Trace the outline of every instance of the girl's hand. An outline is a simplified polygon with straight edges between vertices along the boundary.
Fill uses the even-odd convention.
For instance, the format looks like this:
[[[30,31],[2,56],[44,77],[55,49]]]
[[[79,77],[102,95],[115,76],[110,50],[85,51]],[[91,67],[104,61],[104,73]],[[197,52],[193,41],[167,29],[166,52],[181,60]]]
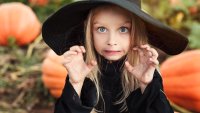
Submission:
[[[158,54],[156,50],[150,47],[149,45],[145,44],[146,45],[142,45],[138,47],[133,48],[133,50],[135,50],[139,52],[139,63],[135,66],[134,67],[127,61],[126,60],[125,65],[128,71],[134,75],[139,81],[139,83],[140,87],[143,93],[145,89],[148,84],[152,81],[154,72],[156,68],[159,63],[157,59],[158,58]]]
[[[97,63],[95,63],[97,62],[92,60],[89,64],[87,64],[85,63],[83,57],[83,53],[87,52],[86,51],[84,47],[82,46],[72,46],[69,51],[65,52],[64,55],[64,60],[63,64],[68,71],[68,76],[69,74],[70,81],[72,84],[76,84],[83,83],[85,78],[87,75]]]

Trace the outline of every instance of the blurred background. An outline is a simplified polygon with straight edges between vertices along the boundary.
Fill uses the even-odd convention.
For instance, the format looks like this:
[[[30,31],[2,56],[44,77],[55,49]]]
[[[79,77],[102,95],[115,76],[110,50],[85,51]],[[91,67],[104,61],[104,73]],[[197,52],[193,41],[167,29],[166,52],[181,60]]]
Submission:
[[[64,86],[65,79],[67,72],[61,63],[63,59],[63,56],[58,56],[51,50],[47,46],[43,41],[41,35],[41,28],[42,24],[46,18],[65,4],[72,2],[74,0],[0,0],[0,113],[53,113],[54,105],[55,101],[60,95]],[[160,71],[163,77],[164,91],[175,111],[183,113],[200,113],[200,37],[200,0],[143,0],[142,6],[144,11],[148,13],[157,19],[170,26],[179,32],[188,37],[190,43],[183,53],[175,56],[169,56],[159,50]]]

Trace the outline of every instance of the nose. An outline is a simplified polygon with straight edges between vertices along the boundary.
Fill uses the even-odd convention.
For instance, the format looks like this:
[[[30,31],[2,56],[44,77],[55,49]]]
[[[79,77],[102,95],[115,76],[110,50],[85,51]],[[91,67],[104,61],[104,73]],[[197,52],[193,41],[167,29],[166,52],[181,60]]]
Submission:
[[[117,45],[117,40],[116,33],[110,33],[109,35],[107,44],[113,46],[113,45]]]

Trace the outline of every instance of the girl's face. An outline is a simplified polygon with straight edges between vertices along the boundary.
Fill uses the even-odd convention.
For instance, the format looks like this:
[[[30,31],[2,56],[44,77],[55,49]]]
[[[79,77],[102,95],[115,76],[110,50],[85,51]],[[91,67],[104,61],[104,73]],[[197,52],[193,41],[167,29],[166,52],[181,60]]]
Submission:
[[[130,37],[131,25],[131,21],[130,17],[126,11],[119,8],[113,7],[108,8],[110,9],[101,9],[96,12],[94,16],[94,18],[92,22],[92,29],[94,44],[94,46],[97,52],[101,55],[108,60],[114,61],[118,60],[124,56],[125,55],[126,55],[129,49],[130,43]]]

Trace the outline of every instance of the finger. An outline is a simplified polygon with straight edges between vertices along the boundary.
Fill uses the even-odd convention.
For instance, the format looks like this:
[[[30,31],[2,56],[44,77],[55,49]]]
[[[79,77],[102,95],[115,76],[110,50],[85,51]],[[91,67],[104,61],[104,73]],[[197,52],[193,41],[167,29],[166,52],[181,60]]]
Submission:
[[[139,48],[137,48],[139,60],[139,62],[145,62],[147,59],[145,55],[144,50],[143,50]]]
[[[147,54],[149,57],[152,57],[153,55],[154,54],[150,51],[148,51]]]
[[[125,62],[125,66],[129,72],[133,72],[131,71],[134,69],[132,65],[127,61]]]
[[[144,52],[145,51],[140,48],[137,48],[138,52],[140,57],[145,56]]]
[[[158,66],[159,65],[159,61],[156,59],[154,59],[150,58],[149,60],[151,64],[155,65],[153,66]]]
[[[92,59],[90,63],[88,63],[89,70],[90,69],[91,69],[98,64],[97,63],[97,62],[93,60]]]
[[[151,51],[150,52],[151,48],[148,44],[144,44],[146,45],[141,45],[140,48],[145,50],[144,51],[145,56],[151,57],[153,55]]]
[[[143,56],[150,57],[152,57],[152,52],[148,50],[144,49],[141,49],[142,53],[143,51]]]
[[[65,52],[63,56],[65,57],[63,58],[73,55],[77,55],[77,52],[75,51],[68,51],[66,52]]]
[[[81,49],[84,54],[86,51],[84,47],[85,46],[80,46],[80,50]]]
[[[138,47],[134,47],[131,49],[135,50],[138,50]]]
[[[81,48],[78,46],[73,46],[69,49],[72,51],[82,52]]]
[[[158,53],[154,48],[150,48],[149,52],[150,51],[151,51],[153,59],[157,59],[158,57]]]
[[[140,48],[148,50],[150,47],[148,44],[143,44],[145,45],[141,45]]]
[[[143,49],[144,56],[148,57],[152,57],[153,53],[150,51],[150,47],[149,49]]]
[[[65,59],[62,63],[63,66],[67,68],[69,63],[71,62],[71,59],[69,58],[67,59]]]

